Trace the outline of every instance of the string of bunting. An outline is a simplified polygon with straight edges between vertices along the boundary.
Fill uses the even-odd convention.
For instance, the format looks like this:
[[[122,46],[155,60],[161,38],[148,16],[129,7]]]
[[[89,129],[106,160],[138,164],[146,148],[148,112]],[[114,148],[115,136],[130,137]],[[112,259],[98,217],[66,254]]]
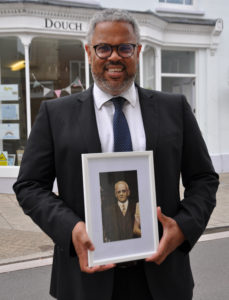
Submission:
[[[62,92],[62,91],[66,91],[67,93],[71,94],[71,87],[75,87],[80,86],[84,92],[84,88],[79,78],[80,77],[76,77],[72,83],[68,86],[65,88],[54,90],[46,87],[41,83],[37,80],[33,72],[32,74],[31,74],[34,80],[33,87],[34,88],[38,87],[42,87],[43,89],[43,96],[45,97],[48,93],[52,91],[56,94],[57,98],[59,98]]]

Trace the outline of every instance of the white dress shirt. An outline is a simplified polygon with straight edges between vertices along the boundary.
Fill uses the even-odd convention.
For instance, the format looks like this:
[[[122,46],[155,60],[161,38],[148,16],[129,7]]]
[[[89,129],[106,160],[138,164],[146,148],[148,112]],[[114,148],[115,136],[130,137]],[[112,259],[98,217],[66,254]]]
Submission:
[[[123,203],[119,201],[118,200],[118,205],[122,213],[123,213],[123,206],[125,209],[125,214],[123,215],[125,215],[127,210],[129,201],[127,200]]]
[[[93,91],[94,103],[96,118],[98,129],[102,150],[102,152],[113,152],[114,148],[113,123],[113,118],[115,109],[113,103],[109,100],[115,96],[113,96],[104,92],[94,83]],[[119,95],[127,100],[123,106],[123,112],[127,120],[130,132],[133,147],[133,151],[144,151],[146,148],[146,141],[145,134],[141,112],[138,93],[137,89],[133,83],[131,87],[126,91]]]

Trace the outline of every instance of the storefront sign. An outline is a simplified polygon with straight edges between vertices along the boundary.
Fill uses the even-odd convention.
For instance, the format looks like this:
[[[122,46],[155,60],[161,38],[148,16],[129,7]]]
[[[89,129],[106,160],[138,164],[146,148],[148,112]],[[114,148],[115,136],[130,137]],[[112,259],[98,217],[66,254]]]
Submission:
[[[69,31],[83,31],[83,23],[81,22],[70,21],[64,20],[57,20],[53,19],[45,18],[45,28],[49,29],[53,29]]]
[[[18,85],[16,84],[0,84],[0,101],[15,101],[19,100],[18,93]]]

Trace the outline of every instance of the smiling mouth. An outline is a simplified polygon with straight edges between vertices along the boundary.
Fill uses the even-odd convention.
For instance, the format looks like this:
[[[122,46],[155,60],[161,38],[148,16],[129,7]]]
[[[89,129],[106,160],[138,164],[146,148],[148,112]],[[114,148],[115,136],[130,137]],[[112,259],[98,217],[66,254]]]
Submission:
[[[108,68],[108,71],[112,73],[118,73],[123,71],[123,68]]]
[[[125,67],[124,65],[119,62],[115,63],[110,63],[112,62],[108,63],[105,66],[105,70],[109,72],[110,73],[120,73],[124,71]]]

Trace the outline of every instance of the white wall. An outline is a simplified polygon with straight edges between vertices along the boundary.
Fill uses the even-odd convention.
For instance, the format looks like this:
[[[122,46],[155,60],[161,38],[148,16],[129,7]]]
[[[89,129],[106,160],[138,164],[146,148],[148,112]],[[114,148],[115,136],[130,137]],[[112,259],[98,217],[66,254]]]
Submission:
[[[143,0],[139,1],[131,0],[99,0],[99,4],[100,3],[102,7],[109,8],[118,8],[130,10],[145,11],[153,8],[153,2],[155,2],[155,0]]]
[[[217,85],[214,94],[212,101],[217,102],[218,106],[218,126],[219,128],[218,133],[219,145],[218,149],[219,153],[224,154],[222,159],[223,169],[227,169],[229,172],[229,164],[228,160],[229,154],[229,0],[220,0],[216,1],[202,0],[201,6],[205,11],[205,18],[214,18],[218,17],[223,19],[224,26],[223,31],[220,37],[220,43],[215,55],[216,56],[215,63],[214,67],[212,71],[213,72],[211,81],[209,83],[209,87],[212,84]],[[215,143],[211,140],[211,144]],[[211,126],[214,126],[213,121]],[[214,84],[215,81],[218,84]]]

